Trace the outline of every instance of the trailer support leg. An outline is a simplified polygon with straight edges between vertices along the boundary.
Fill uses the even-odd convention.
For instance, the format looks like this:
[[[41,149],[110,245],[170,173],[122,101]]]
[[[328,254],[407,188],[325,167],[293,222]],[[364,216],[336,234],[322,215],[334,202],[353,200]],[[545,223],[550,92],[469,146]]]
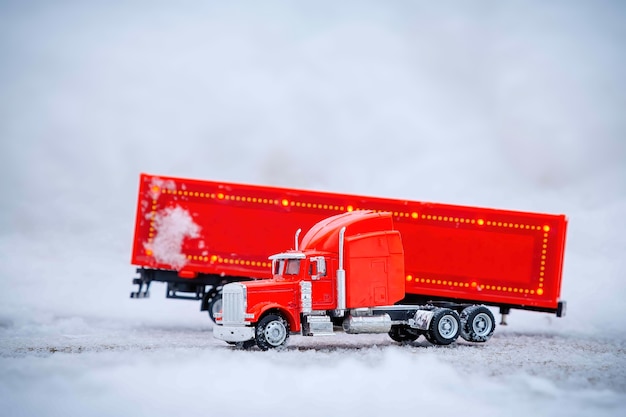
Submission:
[[[131,298],[149,298],[149,289],[151,281],[145,281],[140,278],[138,278],[133,280],[133,284],[138,285],[138,290],[135,292],[131,292],[130,297]],[[144,283],[146,287],[144,291],[142,293],[142,290]]]
[[[506,326],[507,324],[508,326],[507,320],[508,316],[510,313],[510,308],[508,307],[500,307],[501,320],[500,325]]]

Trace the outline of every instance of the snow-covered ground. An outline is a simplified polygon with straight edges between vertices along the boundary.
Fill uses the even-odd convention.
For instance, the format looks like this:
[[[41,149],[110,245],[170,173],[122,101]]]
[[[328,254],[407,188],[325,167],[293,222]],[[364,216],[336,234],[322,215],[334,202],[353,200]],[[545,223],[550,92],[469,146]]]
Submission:
[[[188,0],[180,2],[104,1],[0,2],[0,411],[9,416],[164,415],[284,416],[428,414],[608,416],[626,416],[626,225],[626,179],[625,68],[626,8],[618,1],[432,2],[217,2]],[[487,344],[433,347],[422,339],[408,346],[396,345],[386,335],[313,338],[293,336],[284,352],[239,351],[212,338],[212,324],[196,303],[164,299],[165,286],[153,285],[151,300],[130,300],[132,269],[129,262],[139,172],[566,214],[570,217],[562,296],[568,303],[567,318],[516,310]]]

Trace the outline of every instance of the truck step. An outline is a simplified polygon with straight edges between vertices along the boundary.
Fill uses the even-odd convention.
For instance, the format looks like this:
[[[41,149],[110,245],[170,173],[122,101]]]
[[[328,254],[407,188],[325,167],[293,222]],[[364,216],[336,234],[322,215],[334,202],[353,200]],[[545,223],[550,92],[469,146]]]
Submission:
[[[302,331],[303,335],[308,336],[327,336],[335,334],[333,330],[333,324],[329,316],[324,315],[320,316],[310,315],[305,317],[305,320],[303,324]]]

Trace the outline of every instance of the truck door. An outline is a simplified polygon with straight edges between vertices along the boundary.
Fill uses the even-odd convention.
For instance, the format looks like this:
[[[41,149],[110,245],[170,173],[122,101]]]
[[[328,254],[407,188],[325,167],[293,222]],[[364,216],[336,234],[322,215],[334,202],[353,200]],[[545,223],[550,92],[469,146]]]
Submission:
[[[335,291],[335,283],[328,271],[329,270],[326,259],[322,256],[312,257],[308,259],[308,270],[307,272],[312,284],[312,310],[327,310],[336,308]]]

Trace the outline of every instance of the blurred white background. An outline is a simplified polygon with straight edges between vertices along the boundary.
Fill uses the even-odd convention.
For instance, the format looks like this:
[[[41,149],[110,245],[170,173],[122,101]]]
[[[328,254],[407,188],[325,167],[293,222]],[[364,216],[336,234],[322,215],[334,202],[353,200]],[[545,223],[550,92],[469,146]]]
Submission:
[[[1,2],[0,11],[0,236],[13,254],[0,253],[4,284],[22,283],[28,275],[46,285],[52,281],[85,282],[74,264],[56,279],[30,270],[45,255],[72,245],[64,256],[80,260],[74,246],[88,252],[101,271],[128,266],[139,172],[294,187],[419,200],[567,214],[570,222],[563,292],[573,312],[590,302],[600,325],[614,309],[620,324],[626,324],[624,272],[626,191],[626,82],[622,74],[625,64],[626,8],[620,1],[395,2],[213,2],[188,0],[180,2],[116,1]],[[53,256],[58,267],[42,266],[50,275],[69,260]],[[124,273],[106,278],[127,285]],[[10,262],[22,253],[22,258],[12,270]]]

